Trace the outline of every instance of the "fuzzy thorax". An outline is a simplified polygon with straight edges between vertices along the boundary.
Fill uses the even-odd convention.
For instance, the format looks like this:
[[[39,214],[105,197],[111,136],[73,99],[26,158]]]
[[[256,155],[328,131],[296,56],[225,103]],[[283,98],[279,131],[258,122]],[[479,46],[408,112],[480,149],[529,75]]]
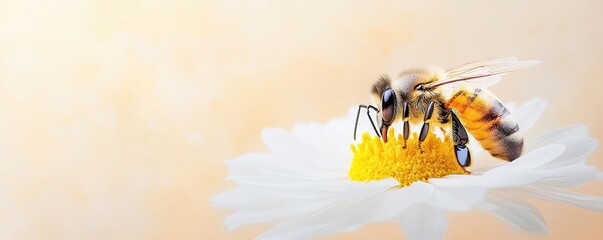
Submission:
[[[466,172],[456,161],[453,144],[449,137],[445,137],[444,140],[430,133],[421,145],[422,153],[418,147],[418,137],[416,133],[410,136],[404,149],[404,140],[401,134],[396,135],[393,128],[389,130],[388,138],[389,142],[385,143],[378,137],[371,137],[368,133],[364,133],[362,137],[362,141],[356,145],[352,145],[351,148],[354,155],[350,169],[348,173],[350,179],[354,181],[365,182],[389,178],[394,178],[399,181],[402,187],[407,186],[417,181],[426,181],[431,178],[438,178],[453,174],[466,174]]]

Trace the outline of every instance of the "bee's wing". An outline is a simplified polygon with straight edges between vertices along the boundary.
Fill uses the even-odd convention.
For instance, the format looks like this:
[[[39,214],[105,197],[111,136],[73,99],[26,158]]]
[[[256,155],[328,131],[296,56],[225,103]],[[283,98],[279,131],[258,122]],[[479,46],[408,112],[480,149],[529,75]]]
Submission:
[[[444,79],[433,84],[432,87],[440,86],[446,84],[450,84],[454,87],[460,85],[470,85],[474,87],[479,87],[484,88],[493,85],[501,80],[503,74],[516,70],[536,65],[541,62],[535,61],[521,61],[514,57],[489,59],[465,64],[461,66],[446,71]]]

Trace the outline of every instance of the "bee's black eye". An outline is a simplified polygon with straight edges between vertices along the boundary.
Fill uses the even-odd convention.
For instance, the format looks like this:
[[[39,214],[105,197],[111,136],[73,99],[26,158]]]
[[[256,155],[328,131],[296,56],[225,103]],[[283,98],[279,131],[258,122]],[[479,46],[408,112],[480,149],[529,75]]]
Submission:
[[[381,107],[382,107],[381,111],[383,120],[385,123],[390,124],[395,116],[396,112],[396,98],[394,90],[390,88],[384,91],[381,98],[382,102]]]
[[[417,90],[423,91],[425,90],[425,86],[422,84],[417,84],[414,89]]]

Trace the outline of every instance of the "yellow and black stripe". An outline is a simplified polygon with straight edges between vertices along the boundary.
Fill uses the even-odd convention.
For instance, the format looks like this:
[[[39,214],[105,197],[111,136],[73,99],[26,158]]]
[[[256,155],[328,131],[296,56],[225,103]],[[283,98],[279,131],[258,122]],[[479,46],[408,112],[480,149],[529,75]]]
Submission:
[[[447,108],[454,109],[464,126],[480,143],[492,156],[505,160],[512,161],[520,156],[523,148],[523,137],[519,131],[519,125],[510,117],[510,113],[506,108],[492,93],[482,89],[461,89],[454,93],[446,105]]]

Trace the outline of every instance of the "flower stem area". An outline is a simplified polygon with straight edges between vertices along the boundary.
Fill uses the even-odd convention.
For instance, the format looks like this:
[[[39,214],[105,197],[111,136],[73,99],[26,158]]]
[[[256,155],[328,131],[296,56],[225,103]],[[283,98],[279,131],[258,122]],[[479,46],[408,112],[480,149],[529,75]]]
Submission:
[[[354,155],[350,169],[348,173],[350,179],[354,181],[365,182],[389,178],[394,178],[399,181],[402,187],[407,186],[417,181],[426,181],[431,178],[438,178],[453,174],[468,174],[457,162],[454,153],[454,146],[450,138],[441,139],[433,134],[429,134],[419,149],[417,133],[413,134],[408,140],[405,149],[403,136],[395,133],[393,127],[388,134],[389,141],[386,143],[380,138],[376,136],[372,137],[368,133],[364,133],[362,137],[362,141],[356,145],[351,145],[351,149]]]

